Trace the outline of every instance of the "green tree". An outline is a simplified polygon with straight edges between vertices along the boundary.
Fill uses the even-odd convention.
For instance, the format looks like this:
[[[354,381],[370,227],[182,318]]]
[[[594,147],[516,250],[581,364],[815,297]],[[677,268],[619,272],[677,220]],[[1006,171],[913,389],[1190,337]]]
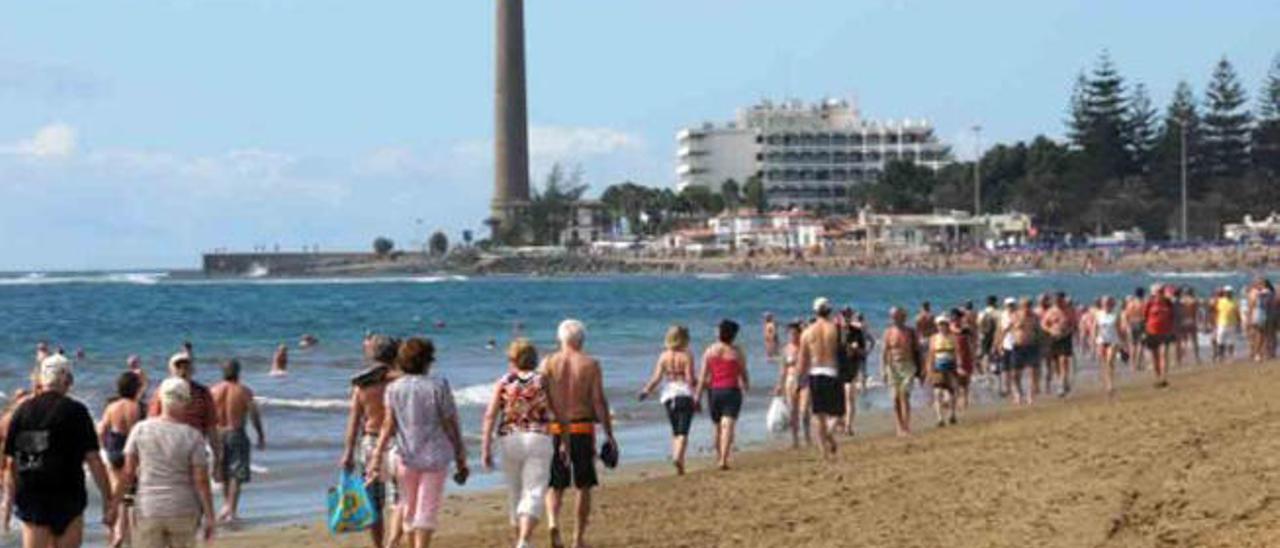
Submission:
[[[1126,133],[1125,142],[1129,156],[1130,172],[1137,173],[1148,173],[1151,169],[1159,137],[1159,114],[1153,105],[1145,86],[1139,82],[1134,88],[1128,102],[1125,125]]]
[[[626,219],[628,225],[632,231],[638,234],[644,233],[641,220],[642,213],[646,213],[652,199],[653,189],[647,188],[627,180],[626,182],[608,187],[601,195],[601,202],[604,203],[612,218],[617,219]]]
[[[875,182],[864,187],[865,197],[864,201],[875,210],[894,213],[917,213],[930,211],[932,204],[932,196],[936,180],[932,169],[907,161],[896,160],[886,164],[884,173]]]
[[[1269,121],[1280,120],[1280,54],[1277,54],[1273,59],[1259,96],[1259,119]]]
[[[428,247],[431,255],[439,257],[444,255],[448,252],[449,246],[448,238],[443,231],[438,230],[430,236]]]
[[[546,178],[543,188],[535,191],[524,218],[534,245],[560,245],[559,237],[569,224],[574,204],[580,200],[588,186],[582,183],[582,170],[576,167],[570,174],[566,174],[562,166],[558,163],[553,165]]]
[[[1096,191],[1098,181],[1123,175],[1130,170],[1127,148],[1125,85],[1108,52],[1104,50],[1087,77],[1078,77],[1070,108],[1071,118],[1068,123],[1073,144],[1082,152],[1079,165],[1089,176],[1081,179],[1090,191]]]
[[[731,178],[724,181],[721,186],[721,195],[725,203],[725,207],[731,211],[736,211],[741,201],[740,190],[740,186],[738,182]]]
[[[461,236],[465,246],[469,247],[473,244],[474,235],[473,231],[469,229],[462,230]]]
[[[375,254],[380,257],[387,257],[394,249],[394,242],[388,238],[380,236],[374,239],[372,246]]]
[[[1155,153],[1153,167],[1148,181],[1156,196],[1171,202],[1179,202],[1181,193],[1182,145],[1185,131],[1189,192],[1193,198],[1204,194],[1201,154],[1202,126],[1195,96],[1189,84],[1181,80],[1177,85],[1165,112]]]
[[[1242,176],[1248,168],[1249,158],[1249,146],[1252,116],[1246,107],[1247,97],[1231,63],[1224,56],[1216,65],[1206,92],[1206,112],[1204,118],[1204,152],[1208,170],[1212,176],[1233,178]]]
[[[1280,54],[1273,61],[1259,96],[1259,119],[1254,131],[1252,147],[1253,166],[1264,175],[1270,178],[1280,177]]]
[[[723,211],[725,206],[723,198],[709,189],[705,187],[697,185],[691,185],[684,188],[680,194],[681,199],[686,201],[688,207],[693,215],[716,215]]]
[[[768,210],[768,204],[767,195],[761,176],[755,175],[748,179],[743,188],[743,195],[746,205],[753,208],[758,213],[763,213]]]

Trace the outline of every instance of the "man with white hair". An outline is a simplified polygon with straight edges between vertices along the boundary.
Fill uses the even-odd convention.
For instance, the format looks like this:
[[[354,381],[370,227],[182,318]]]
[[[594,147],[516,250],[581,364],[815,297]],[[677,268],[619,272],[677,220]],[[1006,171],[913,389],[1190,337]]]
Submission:
[[[216,526],[208,468],[209,458],[205,440],[200,432],[183,422],[183,415],[193,399],[189,381],[171,376],[159,385],[156,400],[161,407],[161,415],[141,421],[130,434],[124,450],[126,459],[122,480],[117,486],[116,498],[122,498],[136,482],[136,523],[132,545],[136,548],[182,548],[194,546],[197,529],[203,520],[203,539],[207,542],[213,538]]]
[[[103,499],[103,522],[109,526],[115,522],[115,506],[112,502],[106,469],[99,453],[99,443],[91,417],[85,405],[67,395],[73,383],[72,364],[65,356],[55,354],[44,358],[37,371],[42,391],[23,403],[15,412],[8,426],[5,456],[13,460],[9,470],[9,483],[15,487],[8,495],[22,521],[23,546],[60,548],[81,546],[83,538],[83,513],[87,505],[84,468],[88,468]]]
[[[569,426],[568,462],[561,458],[552,459],[550,489],[547,494],[548,522],[552,547],[563,547],[560,531],[559,514],[564,492],[571,484],[577,489],[576,512],[577,519],[574,532],[574,547],[585,546],[585,535],[591,509],[591,489],[599,484],[595,467],[595,424],[600,423],[604,430],[607,445],[616,456],[617,445],[613,432],[613,425],[603,387],[602,373],[598,361],[584,352],[585,328],[578,320],[566,319],[558,327],[559,351],[548,356],[540,366],[549,386],[552,399],[564,414]],[[552,423],[555,449],[562,454],[559,423]]]

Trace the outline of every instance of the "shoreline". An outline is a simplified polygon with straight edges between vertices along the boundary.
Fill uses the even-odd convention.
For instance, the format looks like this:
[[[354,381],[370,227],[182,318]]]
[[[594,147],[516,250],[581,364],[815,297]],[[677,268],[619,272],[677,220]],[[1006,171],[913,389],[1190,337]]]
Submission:
[[[1243,418],[1280,413],[1280,368],[1237,362],[1223,366],[1185,366],[1172,373],[1173,388],[1159,391],[1151,388],[1147,371],[1127,376],[1110,402],[1091,381],[1066,400],[1047,398],[1030,407],[1016,408],[1000,402],[969,409],[958,428],[933,429],[930,408],[913,408],[914,437],[903,439],[893,437],[889,417],[879,413],[861,417],[858,438],[841,438],[841,455],[833,466],[821,463],[813,450],[792,451],[772,442],[738,452],[733,472],[712,471],[708,458],[691,459],[689,475],[677,479],[665,462],[636,463],[605,475],[591,537],[596,546],[711,546],[722,545],[799,546],[830,546],[824,527],[871,545],[1129,545],[1165,539],[1170,528],[1193,535],[1219,535],[1223,528],[1182,531],[1207,518],[1192,519],[1189,525],[1165,522],[1159,505],[1150,508],[1143,489],[1161,489],[1146,478],[1183,474],[1180,463],[1159,464],[1165,456],[1194,458],[1213,433],[1261,428],[1280,432],[1280,427]],[[441,545],[504,546],[506,542],[505,493],[498,490],[448,496],[436,541]],[[319,524],[248,530],[223,537],[230,545],[251,547],[311,543],[342,546],[361,546],[367,535],[329,536]],[[1233,477],[1230,483],[1255,494],[1217,493],[1210,484],[1204,502],[1230,507],[1261,504],[1271,535],[1280,535],[1280,506],[1271,513],[1265,482],[1246,483]],[[1232,474],[1280,479],[1280,464],[1227,454],[1223,464],[1245,468]],[[664,520],[683,542],[664,542],[643,532]],[[906,510],[934,504],[959,512],[926,520]],[[869,520],[883,525],[875,542],[857,524]],[[1221,514],[1233,531],[1254,526],[1249,520],[1237,524],[1228,512]],[[1143,480],[1136,488],[1123,485],[1129,476]],[[1249,545],[1247,534],[1225,545]],[[1006,509],[993,515],[982,509],[993,506]],[[1231,439],[1233,446],[1257,436]],[[1023,503],[1033,503],[1029,513],[1019,510]],[[941,529],[951,530],[958,536],[949,539]],[[1280,440],[1266,446],[1280,449]]]
[[[294,277],[313,278],[358,278],[400,276],[478,276],[689,275],[740,274],[811,275],[986,274],[1021,272],[1052,273],[1115,273],[1251,271],[1280,266],[1280,248],[1252,245],[1178,249],[1085,249],[948,253],[852,252],[848,249],[802,253],[765,252],[703,257],[680,255],[628,254],[570,251],[542,254],[522,254],[515,252],[492,254],[466,248],[441,259],[410,253],[383,258],[357,254],[239,254],[206,256],[204,271],[171,271],[177,278],[214,279],[270,279]]]

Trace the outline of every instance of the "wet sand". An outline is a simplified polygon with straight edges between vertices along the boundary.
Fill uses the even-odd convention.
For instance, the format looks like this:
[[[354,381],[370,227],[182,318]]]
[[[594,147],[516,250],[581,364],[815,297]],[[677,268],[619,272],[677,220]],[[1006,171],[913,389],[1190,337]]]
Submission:
[[[589,538],[595,547],[822,546],[1280,546],[1280,366],[1240,364],[1217,367],[1191,367],[1174,373],[1171,389],[1155,390],[1144,375],[1122,387],[1112,401],[1097,393],[1075,395],[1065,402],[1047,398],[1028,408],[994,407],[974,412],[955,427],[933,428],[931,410],[916,409],[914,438],[869,434],[855,442],[843,440],[837,463],[823,464],[813,451],[765,450],[743,453],[731,472],[714,471],[704,462],[693,465],[691,474],[677,479],[663,467],[643,467],[605,476]],[[433,546],[508,546],[503,496],[495,493],[451,498],[442,517],[442,528]],[[223,537],[223,545],[252,547],[316,545],[361,546],[366,536],[329,537],[320,526],[299,526]],[[538,535],[537,546],[546,546],[545,534]]]

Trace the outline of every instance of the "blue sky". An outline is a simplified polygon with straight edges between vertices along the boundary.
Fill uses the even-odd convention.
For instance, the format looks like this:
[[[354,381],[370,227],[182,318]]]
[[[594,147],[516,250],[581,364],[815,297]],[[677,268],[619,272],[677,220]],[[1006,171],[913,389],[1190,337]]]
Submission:
[[[201,250],[268,246],[366,249],[375,235],[387,235],[403,246],[418,245],[432,229],[480,228],[491,186],[493,1],[380,1],[276,0],[67,2],[0,1],[0,270],[160,267],[196,267]],[[967,128],[981,122],[984,142],[1060,134],[1072,78],[1107,48],[1125,76],[1146,84],[1161,107],[1178,79],[1187,79],[1200,91],[1216,59],[1227,54],[1253,94],[1272,58],[1279,53],[1280,3],[1272,1],[1162,2],[743,0],[528,0],[527,11],[533,172],[539,179],[554,161],[582,165],[595,190],[629,178],[646,184],[671,185],[675,132],[683,125],[731,118],[737,108],[764,98],[840,96],[856,99],[867,118],[928,117],[964,157],[974,148]]]

